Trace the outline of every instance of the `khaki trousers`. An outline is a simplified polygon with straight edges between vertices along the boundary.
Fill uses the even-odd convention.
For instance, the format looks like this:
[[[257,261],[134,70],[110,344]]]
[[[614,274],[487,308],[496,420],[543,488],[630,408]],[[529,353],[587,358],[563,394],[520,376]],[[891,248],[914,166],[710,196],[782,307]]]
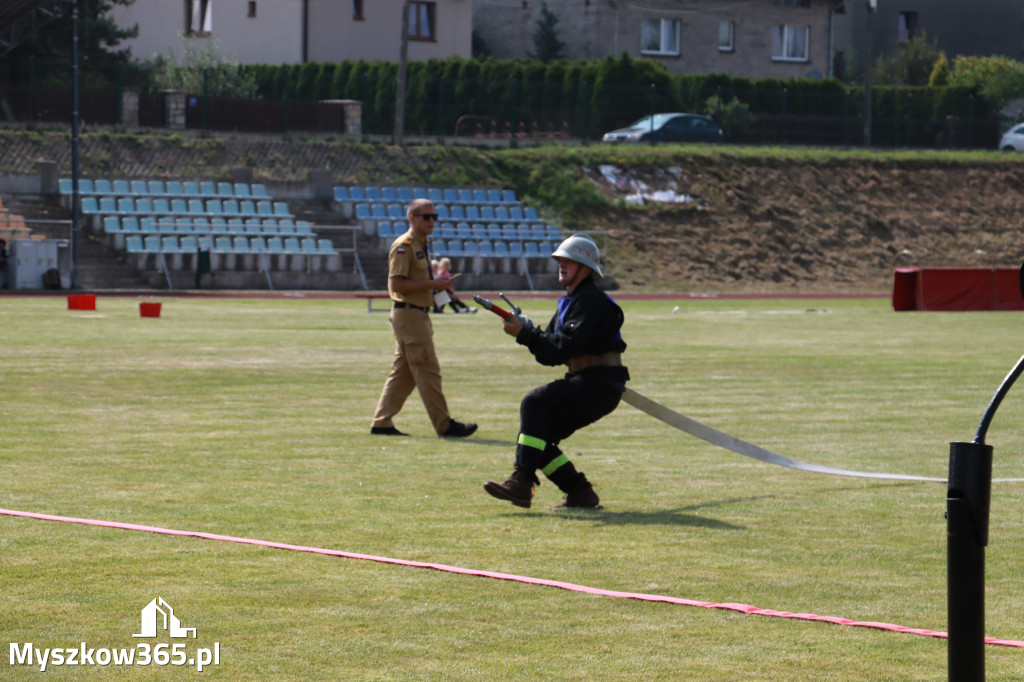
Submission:
[[[393,418],[401,409],[414,388],[418,390],[434,429],[439,434],[445,433],[451,419],[442,389],[442,378],[434,347],[432,325],[427,312],[412,308],[397,309],[393,308],[389,318],[396,341],[395,353],[391,370],[386,380],[375,411],[372,427],[393,427]]]

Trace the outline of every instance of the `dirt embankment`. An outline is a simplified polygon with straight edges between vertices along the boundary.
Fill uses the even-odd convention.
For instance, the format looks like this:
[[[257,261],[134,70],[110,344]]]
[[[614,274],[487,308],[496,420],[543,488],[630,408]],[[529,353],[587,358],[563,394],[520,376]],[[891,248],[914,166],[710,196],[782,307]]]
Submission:
[[[593,169],[589,174],[608,196],[633,201],[638,189],[669,202],[645,201],[645,212],[624,208],[592,215],[592,227],[609,231],[611,268],[623,288],[676,288],[700,290],[877,292],[889,290],[894,265],[972,265],[1019,267],[1024,256],[1024,165],[1010,162],[976,166],[876,165],[861,163],[827,165],[792,163],[776,167],[725,160],[660,169],[618,169],[618,173]]]

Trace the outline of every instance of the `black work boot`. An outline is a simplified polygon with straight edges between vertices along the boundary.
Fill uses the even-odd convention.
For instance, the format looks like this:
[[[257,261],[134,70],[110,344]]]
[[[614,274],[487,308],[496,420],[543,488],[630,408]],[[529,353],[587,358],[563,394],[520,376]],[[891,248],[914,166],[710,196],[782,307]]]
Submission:
[[[517,467],[510,478],[503,483],[489,481],[483,485],[486,492],[496,498],[509,501],[514,505],[525,508],[529,508],[534,494],[534,486],[540,482],[535,475]]]
[[[473,434],[478,429],[477,424],[473,423],[462,423],[450,418],[450,422],[445,432],[439,435],[443,437],[449,437],[464,438]]]
[[[567,494],[564,500],[561,504],[555,506],[555,508],[577,508],[602,509],[598,496],[591,485],[581,471],[577,479],[572,485],[568,487]]]

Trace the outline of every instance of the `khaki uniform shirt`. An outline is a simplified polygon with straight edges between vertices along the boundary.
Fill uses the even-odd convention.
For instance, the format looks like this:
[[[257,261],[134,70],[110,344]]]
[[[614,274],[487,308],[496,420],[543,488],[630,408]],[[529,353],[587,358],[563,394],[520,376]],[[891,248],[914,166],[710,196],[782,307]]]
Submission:
[[[395,240],[390,248],[388,260],[389,294],[392,300],[404,302],[426,308],[433,308],[433,290],[428,290],[411,294],[401,294],[391,289],[390,278],[395,277],[403,277],[415,281],[427,281],[432,280],[426,240],[420,237],[410,228],[406,233]]]

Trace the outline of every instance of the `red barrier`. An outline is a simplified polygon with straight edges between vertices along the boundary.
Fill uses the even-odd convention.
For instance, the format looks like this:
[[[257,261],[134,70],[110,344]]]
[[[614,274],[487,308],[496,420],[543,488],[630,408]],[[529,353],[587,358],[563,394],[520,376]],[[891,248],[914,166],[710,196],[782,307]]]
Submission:
[[[1024,302],[1018,284],[1018,270],[1009,268],[971,268],[937,267],[933,268],[897,268],[894,272],[892,303],[894,311],[973,311],[996,310],[1024,310]]]
[[[93,294],[75,294],[67,296],[68,310],[96,310],[96,296]]]

